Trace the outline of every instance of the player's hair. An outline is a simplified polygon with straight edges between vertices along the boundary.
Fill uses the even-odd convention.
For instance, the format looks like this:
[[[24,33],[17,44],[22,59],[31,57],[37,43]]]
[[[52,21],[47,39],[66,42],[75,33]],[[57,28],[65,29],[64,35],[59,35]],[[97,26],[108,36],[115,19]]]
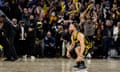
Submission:
[[[79,24],[77,22],[72,22],[72,23],[78,31],[79,29],[80,31]]]

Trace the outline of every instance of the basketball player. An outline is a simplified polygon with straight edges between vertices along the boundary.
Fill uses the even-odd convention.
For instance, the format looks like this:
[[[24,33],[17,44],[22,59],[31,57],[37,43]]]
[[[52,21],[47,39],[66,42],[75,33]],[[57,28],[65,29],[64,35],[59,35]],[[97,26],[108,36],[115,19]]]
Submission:
[[[71,23],[69,27],[69,29],[71,32],[72,33],[71,38],[71,44],[67,51],[67,57],[70,58],[70,57],[74,58],[76,63],[77,63],[77,65],[73,67],[80,69],[86,69],[85,62],[84,64],[83,57],[84,59],[83,54],[85,49],[84,36],[82,33],[77,30],[77,26],[78,28],[77,24],[73,23]]]

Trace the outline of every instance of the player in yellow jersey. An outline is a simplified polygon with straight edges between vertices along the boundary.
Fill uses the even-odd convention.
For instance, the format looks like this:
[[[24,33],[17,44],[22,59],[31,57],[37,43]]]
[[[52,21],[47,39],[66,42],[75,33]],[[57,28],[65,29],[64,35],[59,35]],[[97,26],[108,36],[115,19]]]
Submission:
[[[72,33],[71,38],[71,44],[67,51],[67,57],[70,58],[70,57],[74,58],[76,63],[77,63],[77,65],[73,67],[80,69],[85,69],[86,67],[84,61],[84,54],[83,56],[85,49],[84,35],[82,33],[77,30],[77,26],[78,27],[76,23],[71,23],[69,27],[69,29],[71,32]]]

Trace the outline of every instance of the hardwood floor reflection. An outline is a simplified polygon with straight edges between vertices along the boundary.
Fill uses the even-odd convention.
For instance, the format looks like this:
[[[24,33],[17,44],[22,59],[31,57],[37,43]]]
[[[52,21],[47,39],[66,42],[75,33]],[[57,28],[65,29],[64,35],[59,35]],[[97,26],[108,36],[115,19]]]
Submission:
[[[108,60],[100,59],[96,59],[88,60],[86,59],[85,61],[88,68],[85,70],[81,70],[77,71],[79,70],[75,71],[73,68],[74,63],[75,64],[73,60],[59,58],[55,58],[49,59],[45,58],[43,59],[37,59],[36,61],[32,62],[29,60],[25,62],[23,61],[10,62],[6,62],[0,61],[0,72],[119,72],[120,70],[120,60],[114,60],[110,59]]]

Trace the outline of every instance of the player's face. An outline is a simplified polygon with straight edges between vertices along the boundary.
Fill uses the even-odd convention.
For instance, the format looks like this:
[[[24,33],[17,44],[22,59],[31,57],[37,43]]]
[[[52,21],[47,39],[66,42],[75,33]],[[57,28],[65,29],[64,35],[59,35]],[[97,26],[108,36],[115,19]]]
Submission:
[[[3,22],[0,22],[0,30],[3,26]]]
[[[69,30],[71,33],[74,29],[75,28],[73,24],[71,24],[70,23]]]

